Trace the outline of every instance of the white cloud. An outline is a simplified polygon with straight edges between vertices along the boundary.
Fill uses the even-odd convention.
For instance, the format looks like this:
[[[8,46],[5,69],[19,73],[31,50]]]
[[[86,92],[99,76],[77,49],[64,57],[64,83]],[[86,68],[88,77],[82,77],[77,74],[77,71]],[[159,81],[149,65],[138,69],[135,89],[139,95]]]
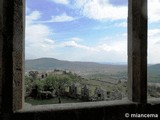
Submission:
[[[67,44],[66,45],[66,46],[71,47],[73,47],[74,48],[72,52],[68,52],[67,57],[66,55],[66,59],[77,61],[77,60],[84,61],[101,62],[127,62],[127,45],[122,43],[125,43],[123,42],[120,44],[119,44],[121,41],[113,43],[113,45],[110,45],[106,43],[99,45],[91,47],[90,46],[86,46],[76,43],[72,41],[73,42],[71,42]]]
[[[52,1],[59,4],[64,4],[65,5],[69,4],[69,0],[50,0]]]
[[[77,19],[71,16],[69,16],[65,13],[62,14],[57,16],[52,16],[51,20],[47,21],[50,22],[69,22],[74,20]]]
[[[77,37],[73,37],[72,39],[71,37],[71,41],[76,41],[74,42],[83,41],[82,39]]]
[[[68,42],[64,42],[63,45],[65,47],[75,47],[80,46],[74,41],[66,41]]]
[[[151,38],[158,36],[159,36],[160,32],[160,29],[149,29],[149,30],[148,34],[150,38],[153,37]]]
[[[127,6],[114,6],[109,3],[108,0],[76,0],[76,8],[80,9],[82,14],[83,15],[89,18],[97,20],[114,20],[127,19]]]
[[[80,9],[81,14],[91,19],[100,20],[116,20],[127,19],[128,6],[115,6],[110,3],[109,0],[76,0],[75,3],[76,9]],[[160,0],[148,0],[148,14],[149,22],[160,22],[160,4]]]
[[[26,24],[29,25],[27,24],[32,24],[32,22],[39,19],[41,15],[42,14],[38,11],[32,11],[34,12],[30,12],[32,13],[26,16]],[[28,7],[28,9],[29,9],[29,8]]]
[[[44,43],[52,45],[56,44],[54,43],[56,42],[52,40],[47,38],[47,39],[44,40]]]
[[[85,45],[79,44],[75,41],[73,40],[65,42],[62,44],[64,47],[71,47],[78,48],[91,51],[98,51],[96,49]]]
[[[35,11],[31,12],[29,8],[27,8],[30,14],[26,15],[26,58],[48,57],[52,57],[64,59],[65,57],[69,60],[78,60],[91,61],[89,60],[98,61],[114,61],[112,62],[127,61],[127,42],[126,34],[118,39],[119,38],[112,38],[112,41],[108,39],[104,42],[104,41],[94,46],[90,46],[85,43],[85,40],[76,37],[70,38],[70,40],[66,42],[60,43],[58,47],[61,48],[61,53],[56,52],[57,43],[53,40],[51,36],[53,32],[48,26],[42,23],[47,21],[39,22],[42,13]],[[123,19],[123,20],[127,18],[127,6],[114,6],[108,3],[108,0],[76,0],[76,7],[81,11],[84,16],[92,19],[99,20],[119,20]],[[156,28],[148,30],[148,59],[149,63],[160,63],[160,56],[158,53],[160,50],[160,29],[154,29]],[[160,0],[148,0],[148,6],[149,20],[151,23],[160,21]],[[52,19],[46,22],[61,22],[72,21],[77,18],[70,16],[65,13],[58,16],[52,16]],[[126,27],[126,21],[121,23],[116,23],[115,26],[120,27]],[[52,0],[58,3],[65,4],[70,4],[65,0]],[[68,47],[69,48],[73,48],[73,52],[67,49],[66,48],[64,52],[63,49]],[[104,26],[104,30],[108,28],[108,26]],[[94,29],[99,29],[98,27]],[[102,29],[101,27],[100,25],[100,29]]]
[[[26,30],[26,59],[30,58],[49,57],[54,57],[58,59],[76,60],[85,61],[91,61],[91,60],[96,62],[101,61],[109,61],[118,62],[119,60],[126,61],[126,52],[127,48],[126,42],[122,41],[127,39],[120,38],[117,40],[110,41],[107,40],[94,46],[87,45],[83,39],[76,37],[71,37],[69,41],[56,43],[55,42],[51,37],[51,36],[53,32],[49,27],[41,23],[42,24],[35,22],[40,20],[38,19],[41,18],[41,13],[37,11],[33,11],[31,14],[27,15]]]
[[[126,29],[127,25],[127,22],[120,22],[122,23],[117,23],[113,26],[118,27],[125,27]]]
[[[97,46],[89,46],[80,44],[76,41],[73,40],[65,42],[62,44],[64,47],[70,47],[81,48],[87,50],[89,50],[97,52],[107,52],[114,51],[120,53],[126,53],[127,49],[127,41],[123,36],[118,40],[116,40],[113,38],[115,40],[111,40],[113,41],[105,40],[107,41],[102,43],[95,45]],[[124,40],[119,40],[121,39],[122,39]],[[118,39],[117,37],[116,39]]]
[[[33,11],[32,13],[26,16],[26,28],[25,33],[26,31],[25,36],[26,52],[26,56],[27,60],[29,58],[33,58],[42,57],[42,55],[47,57],[47,56],[51,56],[51,54],[54,48],[55,44],[54,45],[54,40],[50,39],[52,34],[52,30],[47,26],[43,24],[36,24],[35,20],[36,21],[39,20],[40,16],[41,18],[41,13],[38,11]]]
[[[148,62],[151,63],[159,63],[160,61],[160,56],[158,52],[160,51],[160,43],[159,45],[160,41],[160,29],[150,29],[148,32],[148,36],[149,34],[148,39]]]
[[[106,40],[94,46],[86,45],[83,44],[78,41],[71,40],[63,43],[63,47],[66,47],[73,48],[73,51],[68,54],[67,53],[68,57],[69,58],[73,59],[77,58],[78,60],[87,61],[97,61],[95,62],[101,61],[105,61],[109,62],[110,60],[114,62],[118,62],[120,59],[122,62],[126,62],[127,60],[127,43],[126,36],[120,35],[122,36],[120,36],[116,38],[112,38],[112,40],[104,39]],[[74,58],[71,57],[74,55]],[[86,41],[84,40],[83,40],[84,42]]]
[[[119,53],[126,53],[127,49],[125,48],[127,48],[127,44],[126,43],[128,42],[124,41],[116,41],[110,44],[105,43],[100,45],[97,47],[99,51],[104,51],[108,52],[113,51]]]
[[[158,22],[159,21],[160,23],[160,6],[159,8],[160,4],[160,0],[148,0],[148,12],[149,22],[152,22],[150,23],[154,22]]]

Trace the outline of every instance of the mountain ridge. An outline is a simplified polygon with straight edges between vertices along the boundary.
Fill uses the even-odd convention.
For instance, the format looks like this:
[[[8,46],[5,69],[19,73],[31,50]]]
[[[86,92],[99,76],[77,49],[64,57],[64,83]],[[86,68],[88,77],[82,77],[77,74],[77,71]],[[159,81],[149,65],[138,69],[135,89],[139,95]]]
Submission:
[[[75,71],[79,70],[77,69],[86,70],[84,69],[96,71],[99,69],[103,70],[107,69],[111,70],[116,69],[121,69],[121,68],[125,69],[127,68],[126,65],[119,65],[103,64],[95,62],[89,62],[73,61],[60,60],[53,58],[37,58],[39,59],[34,59],[26,60],[25,63],[25,67],[26,65],[25,69],[28,71],[29,70],[43,70],[47,71],[45,70],[61,69],[67,69]]]
[[[109,67],[113,66],[111,67],[120,66],[127,66],[127,64],[109,63],[105,62],[107,63],[92,62],[78,61],[58,60],[60,59],[51,58],[43,57],[45,58],[29,59],[25,60],[25,62],[26,70],[39,69],[37,70],[44,69],[53,69],[50,67],[57,68],[55,67],[65,68],[61,66],[63,66],[71,68],[68,66],[74,66],[72,65],[80,66],[78,65],[85,67],[83,68],[95,66],[105,67],[109,66]],[[160,64],[151,64],[153,65],[148,65],[148,70],[150,71],[157,70],[159,73],[160,69]]]
[[[64,70],[68,70],[76,73],[83,76],[104,76],[104,79],[106,75],[111,75],[111,76],[115,74],[121,74],[127,76],[127,65],[117,65],[109,64],[103,63],[105,64],[93,62],[88,62],[70,61],[60,60],[53,58],[37,58],[39,59],[34,59],[26,60],[25,63],[25,70],[28,71],[34,70],[41,71],[45,71],[57,69]],[[151,81],[159,82],[160,74],[160,64],[154,64],[152,65],[148,65],[148,80]]]

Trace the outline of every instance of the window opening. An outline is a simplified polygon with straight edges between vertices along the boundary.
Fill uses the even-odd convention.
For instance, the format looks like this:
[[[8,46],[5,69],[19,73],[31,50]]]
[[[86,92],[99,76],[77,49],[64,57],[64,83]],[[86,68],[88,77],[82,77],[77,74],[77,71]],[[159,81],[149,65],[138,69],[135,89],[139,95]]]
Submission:
[[[159,41],[160,35],[160,28],[159,24],[160,24],[159,10],[158,4],[160,4],[160,1],[154,1],[148,0],[148,11],[149,15],[148,24],[149,28],[148,26],[148,99],[155,98],[159,98],[160,96],[160,64],[160,57],[157,53],[160,49],[160,39]],[[153,7],[154,6],[156,7]]]
[[[25,101],[34,105],[41,104],[64,103],[73,102],[115,100],[127,99],[127,6],[127,1],[116,2],[109,0],[100,2],[99,0],[85,2],[78,0],[73,1],[69,0],[59,1],[55,0],[49,1],[44,0],[40,2],[37,0],[34,1],[26,0],[26,40],[25,47],[26,51],[25,56],[26,60],[25,61],[25,97]]]

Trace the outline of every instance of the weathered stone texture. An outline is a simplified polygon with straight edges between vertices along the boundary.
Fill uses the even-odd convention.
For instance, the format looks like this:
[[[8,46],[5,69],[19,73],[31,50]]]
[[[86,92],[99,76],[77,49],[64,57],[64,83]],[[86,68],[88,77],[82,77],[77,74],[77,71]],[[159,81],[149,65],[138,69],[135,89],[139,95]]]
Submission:
[[[132,117],[126,118],[125,115],[126,113],[133,114],[139,113],[139,114],[143,113],[147,114],[152,112],[152,114],[160,114],[159,108],[160,110],[160,104],[153,105],[151,104],[138,104],[134,103],[126,104],[121,104],[117,105],[118,101],[115,101],[110,105],[96,106],[93,107],[92,104],[90,107],[79,107],[73,106],[69,109],[67,110],[65,107],[66,106],[65,104],[63,109],[62,104],[60,108],[62,108],[61,109],[53,111],[48,109],[48,111],[43,110],[41,111],[29,111],[29,109],[26,111],[21,111],[16,113],[12,116],[12,120],[65,120],[63,119],[68,120],[121,120],[140,119],[138,118],[130,118]],[[92,103],[84,103],[84,105],[82,106],[88,106]]]
[[[132,103],[123,103],[117,104],[117,101],[112,103],[108,101],[98,102],[100,103],[94,102],[94,104],[89,103],[81,104],[69,104],[74,106],[70,107],[66,107],[59,105],[53,109],[53,106],[49,105],[46,109],[46,106],[38,106],[32,109],[26,110],[26,109],[16,112],[15,111],[22,108],[23,98],[23,74],[24,66],[23,68],[24,60],[24,23],[23,19],[25,14],[23,13],[24,7],[24,0],[0,0],[0,106],[1,110],[3,110],[0,114],[0,119],[3,120],[65,120],[122,120],[126,119],[125,117],[125,113],[155,113],[160,115],[160,103],[145,104],[146,100],[146,82],[146,73],[147,41],[147,28],[146,21],[147,23],[146,14],[146,4],[147,0],[129,0],[129,14],[128,21],[129,25],[128,34],[128,43],[129,71],[129,98],[135,102],[141,102],[144,104]],[[87,91],[87,97],[89,94]],[[60,106],[58,111],[58,106]]]
[[[24,14],[24,1],[22,0],[15,0],[14,3],[14,14],[13,29],[14,27],[13,36],[13,92],[14,96],[13,97],[13,109],[15,110],[21,108],[22,108],[23,101],[24,97],[23,92],[23,79],[24,73],[23,75],[24,69],[24,36]],[[17,98],[21,98],[22,99],[17,99]]]
[[[129,92],[128,93],[129,99],[135,102],[146,102],[147,100],[147,0],[129,0],[129,4],[128,9],[129,7],[128,16],[128,90]]]
[[[1,112],[1,108],[2,94],[2,51],[3,47],[2,44],[3,46],[2,32],[2,21],[3,23],[2,18],[2,0],[0,2],[0,110]]]
[[[1,26],[0,37],[1,38],[0,45],[0,56],[0,81],[1,83],[0,88],[3,87],[0,90],[2,101],[1,105],[4,113],[12,112],[21,108],[22,108],[23,100],[24,99],[23,94],[23,81],[24,61],[24,14],[24,8],[25,8],[24,4],[24,0],[1,0],[0,15],[1,16],[0,21]]]

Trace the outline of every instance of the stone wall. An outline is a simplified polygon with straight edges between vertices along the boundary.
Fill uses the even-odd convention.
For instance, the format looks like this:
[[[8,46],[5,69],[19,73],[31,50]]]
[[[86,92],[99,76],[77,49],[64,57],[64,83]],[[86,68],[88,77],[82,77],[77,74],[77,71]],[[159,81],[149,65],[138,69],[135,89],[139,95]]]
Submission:
[[[43,106],[39,106],[32,108],[30,108],[30,107],[23,110],[21,110],[12,115],[12,119],[10,120],[129,120],[130,118],[131,117],[127,118],[125,116],[126,113],[133,114],[137,114],[135,113],[142,114],[140,113],[149,114],[159,114],[160,116],[160,104],[156,104],[153,102],[150,104],[139,104],[133,103],[126,101],[116,101],[112,102],[96,102],[92,103],[88,102],[83,104],[81,103],[74,104],[54,105]],[[136,118],[132,118],[131,120],[136,120]],[[138,120],[140,119],[138,118],[137,118]],[[159,120],[156,118],[155,118],[155,119]]]
[[[155,113],[160,115],[160,104],[156,103],[146,104],[146,79],[147,81],[146,74],[146,49],[147,44],[146,40],[147,36],[146,35],[146,26],[145,24],[147,19],[142,15],[142,12],[140,12],[142,3],[146,3],[146,0],[129,0],[129,5],[130,11],[132,16],[128,17],[129,23],[129,53],[128,55],[130,59],[129,61],[129,82],[128,86],[129,90],[129,97],[131,101],[137,102],[138,103],[124,103],[127,101],[122,101],[120,105],[115,102],[111,105],[108,101],[81,104],[73,104],[59,105],[54,107],[53,105],[45,106],[39,106],[32,108],[23,108],[23,110],[17,111],[22,108],[23,98],[23,76],[24,42],[24,33],[24,25],[23,21],[24,17],[24,0],[0,0],[0,85],[0,102],[1,110],[3,109],[0,114],[0,120],[118,120],[125,120],[125,113]],[[134,49],[137,50],[135,54]],[[143,103],[144,104],[139,104],[138,102]],[[144,47],[138,47],[142,45]],[[3,91],[1,90],[3,85]],[[3,66],[1,65],[3,61]],[[131,80],[130,78],[135,78]],[[66,107],[64,106],[69,105]]]
[[[2,32],[2,21],[3,23],[2,18],[2,8],[3,0],[0,0],[0,112],[1,110],[1,104],[2,98],[1,100],[2,96],[2,51],[3,47],[2,44],[3,46]]]
[[[0,101],[1,111],[8,113],[16,110],[22,108],[23,100],[23,80],[24,74],[23,76],[24,66],[24,26],[25,28],[24,21],[24,15],[25,15],[24,11],[25,7],[24,4],[24,0],[1,0],[0,3]]]

